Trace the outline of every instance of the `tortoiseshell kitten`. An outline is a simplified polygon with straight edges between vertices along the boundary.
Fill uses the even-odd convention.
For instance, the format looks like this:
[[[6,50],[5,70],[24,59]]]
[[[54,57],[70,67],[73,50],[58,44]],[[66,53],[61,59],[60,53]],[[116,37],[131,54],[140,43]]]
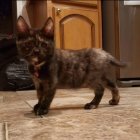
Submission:
[[[38,103],[34,107],[34,111],[36,115],[40,115],[47,114],[51,103],[54,97],[57,87],[66,88],[71,88],[88,87],[94,90],[95,96],[91,102],[85,105],[85,109],[97,108],[102,98],[105,88],[110,89],[112,94],[112,98],[109,102],[110,105],[116,105],[119,103],[120,97],[118,89],[115,83],[111,80],[109,75],[110,73],[110,68],[113,66],[123,67],[124,64],[115,59],[115,58],[106,52],[100,49],[89,48],[75,51],[69,50],[64,50],[56,49],[54,43],[54,24],[52,19],[48,18],[43,28],[39,30],[30,29],[24,19],[20,16],[17,21],[17,44],[20,55],[27,60],[29,67],[29,71],[32,77],[37,91]]]

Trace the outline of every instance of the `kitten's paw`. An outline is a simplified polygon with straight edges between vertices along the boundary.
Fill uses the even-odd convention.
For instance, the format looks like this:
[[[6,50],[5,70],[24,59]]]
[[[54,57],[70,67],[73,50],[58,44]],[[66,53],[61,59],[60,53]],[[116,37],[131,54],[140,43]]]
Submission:
[[[48,113],[48,109],[45,108],[38,104],[37,103],[34,107],[34,111],[36,115],[43,115]]]
[[[39,108],[39,104],[36,104],[34,107],[33,111],[36,112],[37,112],[38,108]]]
[[[40,108],[34,113],[37,115],[44,115],[48,113],[48,111],[49,110]]]
[[[117,101],[112,99],[109,101],[110,106],[111,105],[118,105],[119,101],[118,99]]]
[[[84,109],[87,109],[85,110],[90,109],[95,109],[99,106],[97,105],[95,105],[91,103],[87,103],[84,107]]]

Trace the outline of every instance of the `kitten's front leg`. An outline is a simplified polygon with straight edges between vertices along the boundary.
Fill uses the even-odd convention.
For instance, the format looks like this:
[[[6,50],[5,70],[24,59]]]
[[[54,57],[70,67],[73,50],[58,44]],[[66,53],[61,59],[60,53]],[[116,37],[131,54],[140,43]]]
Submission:
[[[32,77],[35,87],[37,94],[38,102],[34,107],[33,111],[36,112],[38,109],[41,103],[41,101],[43,97],[43,89],[42,85],[39,80],[39,79],[34,76],[32,76]]]
[[[48,90],[48,91],[47,95],[44,96],[42,101],[41,104],[37,104],[37,106],[36,104],[37,110],[34,110],[36,115],[43,115],[48,113],[50,106],[55,94],[55,90]]]
[[[36,113],[39,108],[41,104],[41,101],[43,97],[43,93],[41,89],[40,88],[35,90],[37,90],[37,93],[38,103],[35,105],[33,111],[34,109],[34,113],[35,111]]]
[[[51,86],[47,84],[47,83],[46,81],[44,85],[44,83],[39,86],[43,86],[42,87],[39,91],[38,93],[40,93],[38,94],[42,96],[37,98],[40,100],[37,102],[39,103],[34,106],[34,111],[36,115],[43,115],[48,113],[49,109],[50,106],[55,94],[56,88]]]
[[[33,65],[28,65],[28,69],[30,73],[30,74],[34,75],[35,71],[35,69]],[[34,80],[33,79],[33,81],[34,81]]]

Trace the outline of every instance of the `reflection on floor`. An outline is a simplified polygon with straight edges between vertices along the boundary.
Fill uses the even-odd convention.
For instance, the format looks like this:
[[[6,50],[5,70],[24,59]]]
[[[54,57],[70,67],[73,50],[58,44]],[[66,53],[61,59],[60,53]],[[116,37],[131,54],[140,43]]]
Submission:
[[[32,108],[37,101],[36,98],[36,92],[34,91],[2,92],[1,90],[0,95],[0,140],[62,140],[117,140],[140,140],[140,88],[139,87],[135,88],[120,88],[121,100],[119,106],[112,106],[108,105],[108,102],[111,97],[110,91],[106,90],[104,96],[98,109],[94,110],[84,110],[83,108],[84,104],[92,100],[94,94],[90,89],[69,90],[58,90],[54,100],[51,106],[51,109],[48,115],[40,116],[35,116],[32,112]]]

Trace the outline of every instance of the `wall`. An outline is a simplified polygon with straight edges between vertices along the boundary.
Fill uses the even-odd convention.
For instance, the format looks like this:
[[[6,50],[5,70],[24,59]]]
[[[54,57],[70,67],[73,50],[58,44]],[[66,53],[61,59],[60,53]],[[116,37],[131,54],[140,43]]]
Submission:
[[[41,28],[44,24],[47,18],[47,1],[42,1],[44,0],[38,1],[31,1],[33,0],[27,1],[19,1],[17,0],[17,14],[18,16],[21,15],[24,17],[29,26],[31,26],[33,28]]]
[[[102,4],[102,19],[103,25],[102,23],[103,27],[103,48],[107,51],[111,53],[111,54],[115,56],[115,27],[114,18],[115,20],[114,13],[114,1],[103,1]]]
[[[26,1],[21,1],[17,0],[17,18],[21,15],[24,17],[28,25],[31,26],[28,14],[26,8],[27,1],[25,0]]]
[[[114,6],[114,1],[102,1],[102,20],[103,24],[102,22],[103,28],[102,27],[103,32],[102,30],[103,36],[103,49],[110,53],[114,56],[116,57],[115,42],[115,21]],[[114,80],[116,80],[116,71],[112,70],[112,73],[111,71]]]

